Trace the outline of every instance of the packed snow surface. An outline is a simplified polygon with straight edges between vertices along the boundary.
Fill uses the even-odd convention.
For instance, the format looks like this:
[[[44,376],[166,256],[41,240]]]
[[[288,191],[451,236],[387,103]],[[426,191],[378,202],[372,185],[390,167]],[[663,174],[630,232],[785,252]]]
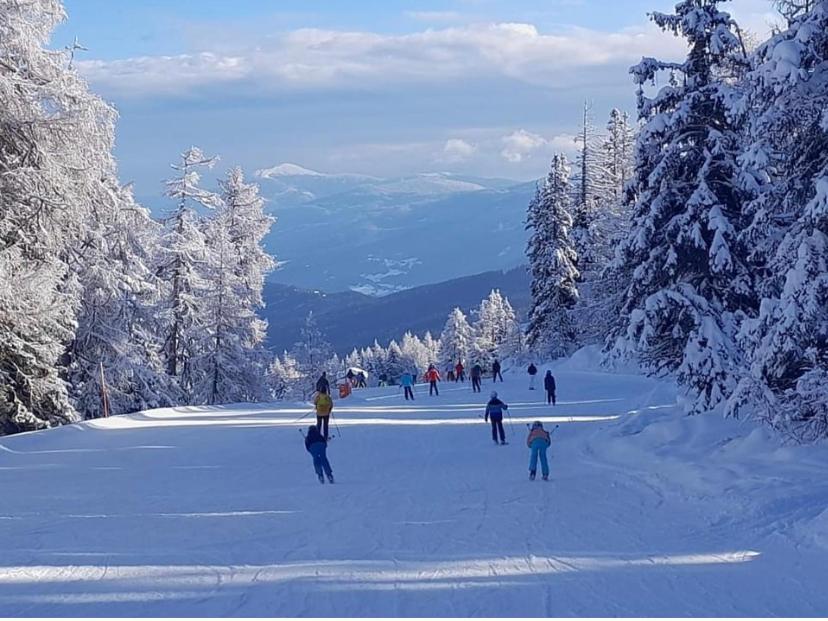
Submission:
[[[337,403],[329,453],[337,483],[319,485],[303,445],[296,420],[310,409],[302,404],[159,410],[0,439],[0,541],[0,616],[220,616],[231,615],[304,616],[787,615],[828,615],[828,592],[824,587],[828,555],[828,478],[824,448],[783,447],[763,429],[710,417],[683,417],[675,411],[672,385],[636,376],[597,372],[583,356],[556,367],[558,406],[546,406],[539,391],[529,392],[523,372],[511,371],[496,389],[511,408],[505,423],[510,445],[495,446],[480,415],[492,384],[487,378],[482,396],[473,394],[467,384],[443,384],[438,398],[418,387],[415,402],[405,402],[395,388],[363,390]],[[526,423],[539,419],[552,429],[551,482],[527,480]]]

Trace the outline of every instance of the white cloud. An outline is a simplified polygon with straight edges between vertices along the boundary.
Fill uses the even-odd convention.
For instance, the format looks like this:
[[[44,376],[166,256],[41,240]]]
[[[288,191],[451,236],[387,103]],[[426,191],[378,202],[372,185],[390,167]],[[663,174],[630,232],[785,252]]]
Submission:
[[[473,155],[477,150],[476,146],[462,139],[457,138],[453,138],[446,141],[443,147],[441,160],[447,162],[461,162],[466,160]]]
[[[519,129],[504,137],[501,140],[503,147],[500,153],[503,158],[509,162],[514,163],[519,163],[523,161],[539,149],[547,145],[548,141],[540,135],[529,132],[523,129]]]
[[[672,37],[656,32],[651,25],[641,30],[607,33],[574,27],[557,34],[541,34],[534,25],[517,23],[491,23],[448,28],[398,35],[313,29],[296,30],[255,43],[237,42],[232,53],[206,52],[173,56],[149,56],[110,61],[93,60],[79,62],[78,67],[96,85],[110,94],[147,96],[169,94],[185,94],[201,87],[237,85],[257,91],[273,92],[302,89],[359,88],[392,84],[443,84],[460,80],[507,78],[539,86],[558,87],[585,79],[590,68],[631,65],[643,56],[678,55],[684,46]]]

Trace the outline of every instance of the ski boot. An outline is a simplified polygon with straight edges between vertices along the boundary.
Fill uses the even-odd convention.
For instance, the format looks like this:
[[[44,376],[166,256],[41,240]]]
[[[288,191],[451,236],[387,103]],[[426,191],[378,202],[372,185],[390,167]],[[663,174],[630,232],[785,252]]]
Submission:
[[[530,471],[529,475],[529,479],[532,481],[534,481],[536,477],[536,471],[532,470],[534,471]]]
[[[507,445],[508,443],[504,440],[503,440],[499,443],[502,445]]]
[[[330,474],[328,474],[328,482],[331,484],[335,483],[334,482],[334,478],[332,473]]]
[[[549,479],[548,475],[543,475],[542,478],[544,481],[548,481]]]
[[[321,474],[318,475],[318,479],[320,483],[320,484],[324,484],[325,480],[323,475]]]

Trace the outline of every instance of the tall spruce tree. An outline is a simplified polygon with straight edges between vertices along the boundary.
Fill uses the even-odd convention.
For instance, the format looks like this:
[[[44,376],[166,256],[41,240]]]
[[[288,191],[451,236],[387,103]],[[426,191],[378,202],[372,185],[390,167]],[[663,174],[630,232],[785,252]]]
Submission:
[[[169,285],[166,294],[167,317],[164,333],[163,355],[168,375],[176,379],[187,398],[191,398],[195,383],[199,380],[194,364],[206,340],[203,302],[206,298],[208,254],[203,223],[195,205],[213,209],[221,204],[220,197],[200,187],[200,168],[212,168],[218,158],[205,156],[199,148],[193,147],[181,154],[181,162],[171,166],[179,174],[166,181],[165,194],[176,201],[176,209],[166,221],[161,243],[162,251],[161,262],[158,268],[159,277]]]
[[[828,66],[828,0],[805,3],[789,16],[790,28],[777,34],[757,50],[747,78],[750,96],[746,107],[753,111],[743,163],[743,185],[752,197],[746,208],[753,221],[742,237],[751,250],[752,269],[761,276],[756,285],[763,298],[758,317],[744,321],[740,336],[750,364],[750,372],[740,383],[728,406],[733,413],[749,412],[806,440],[828,435],[828,247]]]
[[[644,367],[653,374],[674,373],[686,391],[689,411],[700,412],[715,407],[732,392],[741,360],[734,342],[735,328],[743,313],[754,310],[753,285],[737,238],[744,225],[742,206],[744,197],[736,181],[739,171],[736,162],[740,138],[729,103],[736,98],[735,86],[716,76],[727,73],[741,47],[730,16],[719,9],[720,0],[685,0],[676,5],[675,14],[653,13],[652,20],[663,29],[685,38],[691,50],[684,63],[669,63],[647,58],[631,70],[639,86],[639,115],[645,123],[637,143],[632,230],[620,248],[619,259],[621,271],[629,276],[620,328],[612,347],[615,354],[636,354]],[[642,88],[664,70],[674,76],[671,84],[660,89],[652,99],[645,96]]]
[[[532,298],[527,335],[527,345],[537,353],[557,357],[568,355],[574,350],[577,340],[576,327],[570,312],[579,299],[577,284],[579,274],[577,266],[578,258],[571,236],[573,221],[571,214],[571,193],[569,185],[569,166],[565,156],[558,154],[553,157],[550,171],[528,208],[526,228],[531,232],[526,252],[532,277],[531,290]]]
[[[195,392],[197,401],[211,404],[261,400],[265,389],[263,381],[266,356],[263,345],[267,324],[255,314],[263,304],[262,295],[265,273],[273,267],[274,261],[260,246],[273,221],[263,210],[264,202],[259,195],[257,185],[245,183],[241,169],[233,168],[221,183],[222,193],[220,205],[205,227],[207,257],[205,297],[203,304],[205,330],[199,356]]]

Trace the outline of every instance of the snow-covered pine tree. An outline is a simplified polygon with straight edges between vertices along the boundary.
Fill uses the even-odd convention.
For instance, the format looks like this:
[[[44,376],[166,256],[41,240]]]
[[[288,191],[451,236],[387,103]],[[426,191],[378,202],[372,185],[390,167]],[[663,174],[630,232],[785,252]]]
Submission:
[[[601,146],[601,171],[606,177],[606,182],[603,188],[607,192],[600,198],[609,203],[610,207],[619,207],[623,202],[625,184],[633,177],[633,171],[635,140],[635,131],[628,114],[617,109],[612,109],[607,125],[607,130]]]
[[[260,196],[258,184],[246,182],[241,167],[235,167],[228,172],[225,180],[220,181],[222,203],[219,217],[223,219],[229,232],[230,241],[236,253],[235,270],[244,289],[239,292],[239,296],[244,296],[244,303],[252,308],[257,308],[263,305],[262,294],[265,277],[275,266],[275,259],[263,248],[263,240],[269,233],[276,219],[264,212],[265,200]]]
[[[788,22],[789,26],[793,26],[798,18],[806,14],[810,13],[813,9],[817,7],[821,0],[773,0],[773,5]]]
[[[181,396],[166,374],[159,357],[156,308],[159,290],[152,271],[153,257],[149,249],[158,243],[159,227],[150,217],[148,212],[135,203],[130,188],[117,187],[117,181],[110,179],[106,192],[102,192],[92,206],[92,213],[71,265],[81,288],[78,312],[78,325],[67,353],[68,367],[67,375],[75,408],[85,419],[103,416],[103,392],[105,386],[109,415],[172,405],[180,401]]]
[[[343,365],[344,369],[354,367],[363,368],[368,370],[363,360],[361,353],[355,348],[344,358]],[[345,371],[343,369],[343,374]]]
[[[444,370],[455,365],[461,360],[468,364],[470,354],[473,352],[473,332],[465,315],[460,308],[455,308],[450,313],[443,329],[440,339],[440,345],[437,368]]]
[[[581,127],[577,138],[578,150],[575,165],[575,174],[570,177],[570,185],[572,192],[571,213],[573,221],[571,235],[579,260],[579,271],[582,279],[591,279],[600,269],[600,256],[593,256],[596,245],[600,246],[600,240],[593,240],[596,221],[599,217],[607,198],[613,192],[612,181],[605,168],[607,163],[603,148],[605,139],[599,133],[594,124],[592,114],[592,105],[585,101]]]
[[[676,5],[675,14],[653,13],[652,18],[659,27],[687,39],[691,51],[684,63],[667,63],[648,58],[630,70],[639,86],[639,116],[646,122],[637,141],[633,228],[619,250],[619,269],[629,277],[621,321],[612,346],[614,354],[635,354],[645,369],[654,374],[675,373],[687,396],[689,411],[700,412],[714,408],[731,394],[741,360],[733,336],[742,312],[753,310],[752,281],[736,238],[743,227],[742,194],[736,182],[739,173],[736,161],[740,138],[729,103],[735,98],[734,86],[720,79],[741,49],[731,17],[719,9],[720,0],[685,0]],[[652,98],[644,96],[643,86],[665,70],[675,77]]]
[[[427,331],[423,338],[422,342],[427,355],[428,363],[432,363],[437,360],[438,360],[440,347],[440,343],[439,339],[434,339],[430,331]]]
[[[577,341],[576,327],[570,312],[579,299],[577,284],[579,277],[577,266],[578,258],[571,236],[573,221],[570,213],[572,196],[569,185],[569,168],[566,156],[558,154],[553,157],[550,171],[544,183],[540,185],[528,208],[526,229],[530,231],[527,253],[532,280],[531,289],[532,301],[527,332],[527,346],[539,354],[559,357],[568,355],[575,349]]]
[[[79,287],[67,266],[87,224],[90,206],[104,183],[115,176],[112,155],[114,110],[88,91],[86,83],[70,68],[68,54],[45,49],[52,30],[65,17],[60,0],[30,0],[0,3],[0,194],[0,434],[36,429],[73,421],[78,417],[71,407],[59,364],[74,331]]]
[[[311,310],[307,315],[305,323],[300,332],[300,340],[296,342],[290,353],[296,361],[298,369],[303,378],[305,397],[309,396],[315,389],[316,380],[326,368],[327,363],[333,355],[333,350],[330,344],[325,338]]]
[[[267,381],[272,398],[276,400],[300,400],[306,398],[306,380],[299,369],[296,359],[285,350],[282,355],[274,359],[268,370]]]
[[[371,347],[365,348],[361,351],[361,357],[362,363],[360,367],[376,378],[386,372],[386,366],[387,350],[380,345],[376,339]]]
[[[194,359],[202,353],[201,347],[206,343],[204,302],[207,283],[205,277],[208,266],[208,254],[203,224],[194,208],[196,204],[213,210],[221,204],[219,196],[200,187],[200,168],[211,168],[218,158],[205,156],[199,148],[192,147],[181,154],[181,162],[171,166],[179,174],[165,182],[165,195],[176,201],[176,209],[166,220],[164,233],[161,240],[162,255],[157,270],[159,277],[168,284],[165,297],[167,314],[164,330],[163,357],[168,374],[178,382],[187,399],[191,399],[197,371],[193,366]]]
[[[775,35],[756,51],[752,68],[747,77],[751,92],[747,108],[754,111],[749,128],[749,142],[743,157],[745,187],[754,196],[747,209],[754,221],[744,234],[745,244],[751,246],[753,269],[762,276],[758,284],[762,299],[758,317],[744,322],[740,336],[749,358],[750,370],[727,405],[734,415],[746,410],[804,440],[828,436],[828,246],[828,65],[828,1],[820,0],[789,15],[790,28]]]
[[[389,344],[385,364],[385,372],[390,382],[394,382],[399,381],[399,379],[404,372],[409,372],[404,355],[398,343],[394,339]]]
[[[423,370],[436,359],[428,347],[416,336],[407,331],[403,337],[400,347],[402,354],[405,372],[410,372],[414,369]],[[391,379],[398,379],[397,375]]]
[[[595,344],[604,342],[617,316],[618,303],[622,290],[622,282],[611,266],[618,245],[627,235],[630,223],[630,203],[626,198],[625,187],[632,176],[632,169],[635,135],[627,114],[613,109],[607,125],[607,132],[600,149],[601,169],[605,182],[602,187],[603,194],[597,197],[597,205],[590,223],[588,256],[584,258],[579,253],[579,269],[581,276],[578,286],[579,292],[579,303],[576,313],[580,344]]]
[[[256,315],[256,310],[263,305],[262,294],[265,275],[275,263],[260,245],[274,220],[263,213],[264,201],[260,198],[257,185],[245,183],[241,168],[233,168],[220,184],[222,189],[221,204],[205,227],[207,255],[205,299],[203,307],[206,341],[202,343],[196,373],[195,402],[208,404],[259,401],[265,396],[263,380],[266,357],[263,345],[267,324]]]
[[[489,295],[481,303],[477,311],[477,319],[473,326],[473,359],[488,370],[495,357],[503,358],[515,354],[519,348],[519,328],[514,310],[508,300],[497,290],[492,290]]]
[[[516,312],[509,301],[508,297],[501,295],[502,311],[500,315],[500,319],[499,340],[496,352],[500,359],[517,358],[521,358],[524,353],[524,346],[522,330]]]

